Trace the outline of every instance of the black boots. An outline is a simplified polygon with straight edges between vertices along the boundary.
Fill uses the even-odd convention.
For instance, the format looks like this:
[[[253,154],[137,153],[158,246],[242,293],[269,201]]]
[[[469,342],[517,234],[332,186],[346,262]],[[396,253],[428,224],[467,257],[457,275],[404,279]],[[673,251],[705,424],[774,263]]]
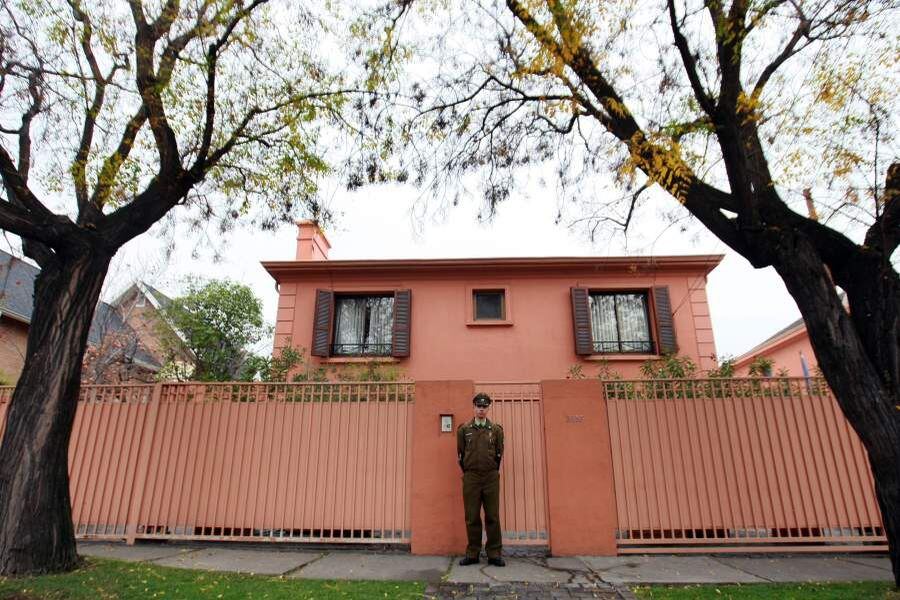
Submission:
[[[488,564],[492,566],[501,567],[505,567],[507,562],[501,557],[497,557],[493,558],[488,558]],[[480,563],[478,558],[464,557],[457,562],[461,566],[466,566]]]

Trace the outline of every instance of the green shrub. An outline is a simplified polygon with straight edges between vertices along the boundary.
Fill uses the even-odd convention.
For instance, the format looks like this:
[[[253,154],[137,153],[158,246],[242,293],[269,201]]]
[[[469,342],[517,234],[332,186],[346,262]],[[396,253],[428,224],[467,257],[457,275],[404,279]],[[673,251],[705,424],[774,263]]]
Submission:
[[[749,375],[753,377],[771,377],[774,364],[774,360],[764,356],[758,356],[753,359],[749,365]]]
[[[671,354],[666,354],[661,359],[653,360],[649,360],[643,363],[640,368],[643,379],[690,379],[695,377],[697,373],[697,366],[690,357]]]

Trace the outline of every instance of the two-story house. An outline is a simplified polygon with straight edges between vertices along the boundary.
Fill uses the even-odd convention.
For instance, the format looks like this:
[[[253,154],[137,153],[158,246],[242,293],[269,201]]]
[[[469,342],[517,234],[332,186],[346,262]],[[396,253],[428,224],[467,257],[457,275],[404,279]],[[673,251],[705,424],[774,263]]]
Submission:
[[[716,352],[705,288],[707,276],[723,256],[577,257],[356,260],[328,260],[329,242],[315,222],[300,221],[295,260],[262,263],[278,284],[279,297],[274,346],[276,352],[288,344],[308,350],[314,366],[374,361],[394,364],[411,379],[469,379],[480,381],[560,379],[575,371],[591,377],[603,367],[627,377],[637,377],[642,362],[672,353],[690,357],[702,371],[716,366]]]

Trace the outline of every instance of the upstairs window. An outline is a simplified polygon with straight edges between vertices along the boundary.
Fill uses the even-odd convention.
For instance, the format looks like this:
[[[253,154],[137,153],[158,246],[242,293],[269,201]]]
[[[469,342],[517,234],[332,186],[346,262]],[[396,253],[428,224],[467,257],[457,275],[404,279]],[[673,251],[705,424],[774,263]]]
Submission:
[[[366,296],[336,296],[334,300],[334,335],[331,354],[335,356],[390,356],[392,352],[392,343],[394,295],[368,295]]]
[[[390,356],[396,358],[404,358],[410,356],[411,336],[411,289],[398,289],[390,293],[339,293],[326,289],[316,289],[315,294],[315,304],[312,327],[312,341],[310,354],[317,357],[342,356]]]
[[[505,293],[504,290],[478,290],[473,292],[474,320],[502,320],[506,319]]]
[[[656,354],[651,334],[647,293],[641,292],[613,293],[607,292],[590,292],[589,297],[591,332],[591,338],[594,353],[627,353]]]

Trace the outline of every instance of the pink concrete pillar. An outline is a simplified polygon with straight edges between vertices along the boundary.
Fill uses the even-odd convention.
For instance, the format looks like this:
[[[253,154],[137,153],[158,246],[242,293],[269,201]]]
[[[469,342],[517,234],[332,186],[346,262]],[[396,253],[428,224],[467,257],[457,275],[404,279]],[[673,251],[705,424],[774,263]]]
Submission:
[[[417,381],[415,385],[415,398],[413,416],[412,449],[411,532],[411,553],[421,555],[463,554],[467,544],[462,499],[462,481],[456,453],[456,427],[472,417],[472,398],[474,394],[473,381]],[[453,415],[452,432],[441,432],[441,415]]]
[[[617,523],[612,461],[605,397],[599,380],[555,380],[541,382],[546,446],[550,549],[553,556],[592,555],[617,555],[615,532]]]

